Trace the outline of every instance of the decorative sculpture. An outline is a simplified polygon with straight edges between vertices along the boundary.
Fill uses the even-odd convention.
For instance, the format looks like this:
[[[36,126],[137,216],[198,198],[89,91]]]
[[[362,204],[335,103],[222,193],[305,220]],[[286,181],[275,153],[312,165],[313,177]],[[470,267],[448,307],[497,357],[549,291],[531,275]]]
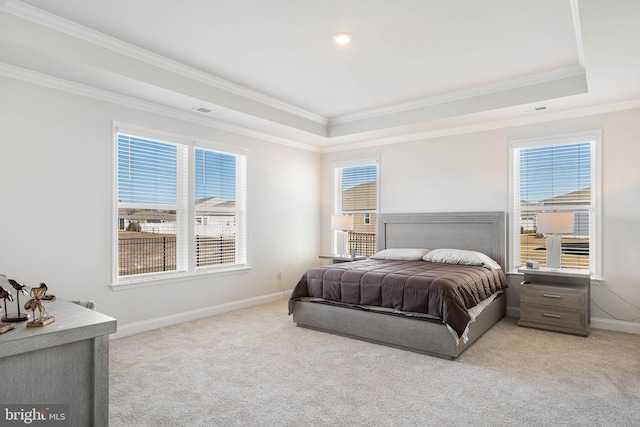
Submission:
[[[13,297],[10,293],[10,292],[6,290],[1,286],[0,287],[0,298],[3,298],[5,302],[5,308],[6,306],[6,302],[7,298],[11,303],[13,301]],[[14,328],[16,326],[12,323],[0,323],[0,333],[4,333]],[[1,310],[1,305],[0,307],[0,312]]]
[[[5,303],[5,314],[2,318],[2,321],[7,322],[19,322],[23,321],[28,320],[29,316],[27,313],[22,313],[20,310],[21,306],[20,301],[20,294],[26,295],[27,297],[28,293],[25,286],[12,279],[8,279],[8,283],[16,290],[16,295],[17,307],[18,313],[8,313]]]
[[[55,321],[55,317],[47,314],[42,302],[43,300],[47,301],[51,301],[55,299],[55,296],[49,295],[45,295],[48,289],[45,283],[40,283],[39,288],[32,288],[30,293],[32,297],[24,306],[24,308],[32,311],[33,321],[27,322],[27,327],[37,327],[44,326]],[[35,314],[36,307],[39,311],[39,315],[36,319]]]

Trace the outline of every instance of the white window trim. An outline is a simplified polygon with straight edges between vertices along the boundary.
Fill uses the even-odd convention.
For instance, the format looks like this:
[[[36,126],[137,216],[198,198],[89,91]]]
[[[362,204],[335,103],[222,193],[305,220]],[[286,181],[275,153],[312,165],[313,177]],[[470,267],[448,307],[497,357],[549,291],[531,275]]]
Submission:
[[[149,128],[113,121],[112,128],[112,213],[111,218],[117,218],[119,205],[117,201],[118,193],[117,179],[118,175],[118,134],[121,133],[140,136],[144,138],[184,145],[188,148],[188,171],[194,170],[194,152],[196,148],[202,148],[228,154],[244,156],[244,183],[245,193],[242,200],[237,202],[242,204],[244,225],[243,230],[238,230],[244,233],[236,247],[236,251],[243,250],[243,263],[231,265],[196,267],[194,263],[187,263],[187,268],[178,269],[179,259],[176,271],[159,272],[118,277],[118,244],[117,221],[112,221],[111,226],[112,241],[111,262],[111,289],[118,290],[173,283],[177,280],[188,280],[210,276],[216,276],[250,271],[249,259],[249,253],[247,245],[248,225],[247,198],[249,178],[248,157],[248,150],[236,147]],[[195,194],[192,190],[195,186],[195,174],[190,173],[186,184],[187,210],[188,218],[195,218]],[[195,221],[186,221],[187,231],[188,259],[193,260],[195,255]]]
[[[518,265],[515,265],[516,259],[519,259],[520,243],[520,223],[515,214],[515,177],[519,167],[514,161],[514,149],[528,147],[577,143],[588,141],[595,141],[592,156],[591,170],[593,184],[591,189],[592,193],[593,223],[595,230],[590,251],[591,276],[596,279],[601,279],[602,269],[602,163],[602,129],[566,133],[523,139],[514,139],[509,142],[509,164],[508,201],[510,222],[509,235],[510,246],[509,251],[509,271],[516,272]]]

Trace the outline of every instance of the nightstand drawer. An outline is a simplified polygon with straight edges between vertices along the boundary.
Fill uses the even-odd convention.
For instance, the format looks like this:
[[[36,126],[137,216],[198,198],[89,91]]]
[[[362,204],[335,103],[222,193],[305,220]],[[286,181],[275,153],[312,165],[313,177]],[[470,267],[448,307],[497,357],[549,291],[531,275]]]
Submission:
[[[564,328],[583,329],[586,327],[585,322],[586,317],[584,310],[576,309],[561,308],[561,309],[549,306],[538,305],[526,303],[521,303],[520,318],[521,321],[560,327]]]
[[[522,286],[521,302],[550,306],[581,309],[585,307],[587,299],[587,292],[583,289],[565,288],[554,286],[555,287],[532,284],[526,284]]]

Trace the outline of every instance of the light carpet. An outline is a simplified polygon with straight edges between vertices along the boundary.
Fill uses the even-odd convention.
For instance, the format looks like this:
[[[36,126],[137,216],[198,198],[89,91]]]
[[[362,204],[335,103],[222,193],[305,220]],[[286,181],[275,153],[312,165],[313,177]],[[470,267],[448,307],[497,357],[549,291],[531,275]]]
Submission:
[[[284,300],[110,341],[110,426],[509,426],[640,426],[640,336],[594,329],[588,338],[518,327],[515,318],[504,318],[457,359],[450,361],[297,327],[287,313],[287,303]]]

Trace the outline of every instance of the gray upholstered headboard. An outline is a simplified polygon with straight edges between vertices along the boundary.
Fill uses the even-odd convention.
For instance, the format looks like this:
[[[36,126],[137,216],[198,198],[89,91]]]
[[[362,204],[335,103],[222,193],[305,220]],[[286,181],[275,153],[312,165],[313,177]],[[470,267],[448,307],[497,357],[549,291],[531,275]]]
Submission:
[[[486,254],[498,262],[506,272],[507,254],[505,212],[443,212],[441,213],[422,213],[378,214],[378,230],[377,249],[396,248],[425,248],[429,249],[446,248],[452,248],[478,251]]]

